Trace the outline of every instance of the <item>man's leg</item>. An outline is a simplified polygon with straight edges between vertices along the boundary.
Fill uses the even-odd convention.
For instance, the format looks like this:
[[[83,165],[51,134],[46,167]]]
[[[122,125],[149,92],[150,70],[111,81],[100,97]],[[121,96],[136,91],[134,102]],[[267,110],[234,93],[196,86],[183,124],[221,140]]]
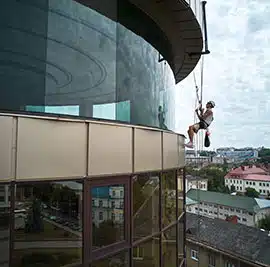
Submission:
[[[188,134],[190,140],[189,143],[186,144],[187,147],[192,148],[193,148],[193,144],[194,134],[198,132],[199,128],[199,124],[198,123],[190,126],[189,125]]]

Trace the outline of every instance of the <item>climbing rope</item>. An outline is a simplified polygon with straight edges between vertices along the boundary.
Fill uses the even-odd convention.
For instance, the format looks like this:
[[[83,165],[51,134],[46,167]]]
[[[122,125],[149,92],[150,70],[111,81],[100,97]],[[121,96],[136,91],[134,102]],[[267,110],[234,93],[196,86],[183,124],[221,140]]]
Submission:
[[[201,77],[200,84],[200,96],[199,93],[199,87],[198,87],[195,73],[193,71],[193,78],[196,92],[195,109],[199,106],[197,105],[202,105],[203,93],[203,85],[204,79],[203,81],[204,67],[204,58],[202,55],[201,64],[201,74],[200,72]],[[199,156],[198,152],[202,151],[204,147],[204,133],[205,132],[201,131],[194,137],[196,138],[195,145],[195,153],[196,161],[195,159],[196,166],[202,167]],[[201,208],[200,201],[200,186],[199,182],[198,177],[196,177],[197,179],[196,183],[197,187],[197,205],[198,209],[197,211],[198,217],[198,221],[197,230],[198,242],[200,239],[200,206]],[[195,113],[194,114],[194,125],[198,120],[198,119]],[[200,254],[200,249],[199,244],[197,248],[198,254],[199,256]],[[199,267],[199,260],[198,262],[198,267]]]

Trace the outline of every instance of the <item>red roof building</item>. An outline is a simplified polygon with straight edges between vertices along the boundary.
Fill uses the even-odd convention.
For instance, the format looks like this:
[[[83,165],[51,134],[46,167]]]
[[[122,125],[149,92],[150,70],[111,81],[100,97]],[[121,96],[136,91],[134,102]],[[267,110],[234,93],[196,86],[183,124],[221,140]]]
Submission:
[[[250,166],[241,166],[237,168],[231,170],[225,177],[226,178],[234,178],[232,179],[238,178],[242,178],[242,177],[247,175],[254,174],[266,175],[267,173],[268,172],[264,169],[260,167],[258,167],[254,165]]]
[[[225,183],[225,185],[229,187],[230,189],[235,188],[236,192],[240,192],[243,193],[245,192],[247,188],[253,188],[263,196],[267,196],[270,195],[270,176],[267,171],[263,168],[254,165],[252,166],[243,166],[233,169],[224,177]]]

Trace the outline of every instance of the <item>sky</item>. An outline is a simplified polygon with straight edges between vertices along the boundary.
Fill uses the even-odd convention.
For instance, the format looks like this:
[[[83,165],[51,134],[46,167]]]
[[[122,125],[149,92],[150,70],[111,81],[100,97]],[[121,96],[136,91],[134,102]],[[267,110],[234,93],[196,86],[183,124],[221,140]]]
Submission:
[[[211,149],[227,146],[242,147],[250,146],[255,147],[265,146],[270,148],[270,18],[270,0],[228,0],[224,1],[210,0],[206,4],[208,34],[210,55],[204,57],[203,103],[209,100],[215,101],[214,120],[211,126]],[[176,98],[176,126],[177,132],[186,134],[187,127],[194,122],[195,87],[192,74],[177,85]],[[200,84],[200,62],[195,69],[195,74],[198,84]]]

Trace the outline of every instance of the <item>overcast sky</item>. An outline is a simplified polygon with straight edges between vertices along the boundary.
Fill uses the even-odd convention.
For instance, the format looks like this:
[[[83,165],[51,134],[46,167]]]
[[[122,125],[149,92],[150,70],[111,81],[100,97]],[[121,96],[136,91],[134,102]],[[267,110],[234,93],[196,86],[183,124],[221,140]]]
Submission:
[[[251,146],[255,147],[262,146],[270,147],[270,0],[228,0],[224,1],[210,0],[206,4],[210,55],[205,56],[204,75],[203,102],[213,99],[216,103],[214,116],[215,120],[211,126],[211,149],[223,146],[231,146],[240,147]],[[188,124],[193,123],[194,115],[195,89],[192,75],[191,75],[178,85],[176,101],[177,109],[176,115],[177,119],[176,123],[177,131],[185,134]],[[196,76],[199,84],[200,78],[200,69],[196,68]]]

